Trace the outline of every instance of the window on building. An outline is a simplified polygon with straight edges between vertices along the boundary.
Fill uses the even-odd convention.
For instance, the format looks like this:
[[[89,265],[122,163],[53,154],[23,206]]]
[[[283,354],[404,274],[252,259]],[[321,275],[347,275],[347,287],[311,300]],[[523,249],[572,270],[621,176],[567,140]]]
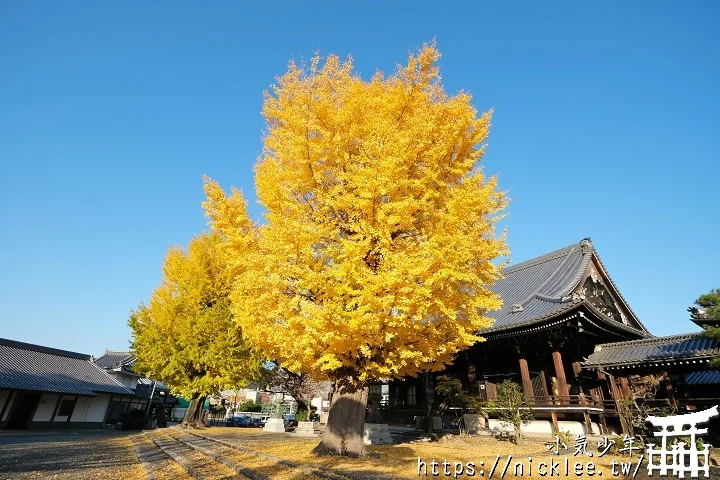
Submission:
[[[406,387],[406,396],[407,400],[406,404],[410,406],[414,406],[417,404],[416,387],[415,385],[410,385]]]
[[[74,409],[75,404],[75,400],[67,399],[62,401],[59,409],[56,416],[65,417],[70,416]]]

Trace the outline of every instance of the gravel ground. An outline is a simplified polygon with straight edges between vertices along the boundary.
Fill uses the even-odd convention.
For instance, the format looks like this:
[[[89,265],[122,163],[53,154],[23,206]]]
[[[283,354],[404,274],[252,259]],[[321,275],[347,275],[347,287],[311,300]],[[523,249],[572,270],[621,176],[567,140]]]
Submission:
[[[135,453],[128,433],[109,431],[92,432],[72,433],[35,432],[4,434],[0,434],[0,480],[19,479],[109,479],[128,480],[143,479],[147,477]]]

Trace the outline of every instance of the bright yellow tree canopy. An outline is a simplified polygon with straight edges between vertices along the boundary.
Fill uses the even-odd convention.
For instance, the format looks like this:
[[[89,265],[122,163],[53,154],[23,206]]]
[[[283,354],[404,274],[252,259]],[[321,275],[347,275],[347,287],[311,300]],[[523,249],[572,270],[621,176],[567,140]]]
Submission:
[[[260,373],[261,359],[250,347],[233,321],[228,296],[230,289],[230,275],[219,254],[220,236],[216,233],[199,235],[191,240],[187,252],[178,247],[170,247],[166,257],[162,284],[154,291],[148,305],[142,305],[132,313],[129,323],[133,332],[133,348],[138,359],[137,369],[162,380],[174,391],[188,398],[194,398],[216,392],[220,389],[245,385]]]
[[[349,377],[362,381],[417,374],[421,371],[439,369],[459,351],[478,341],[476,332],[492,324],[486,313],[501,306],[501,299],[487,288],[501,275],[493,260],[507,253],[504,235],[497,235],[494,225],[506,205],[506,197],[496,189],[496,178],[487,179],[477,167],[490,126],[490,112],[478,116],[467,93],[448,96],[441,85],[437,63],[440,56],[433,44],[425,47],[389,78],[378,73],[368,82],[353,72],[352,60],[342,61],[331,55],[323,64],[316,56],[307,70],[292,63],[270,93],[266,93],[263,111],[268,127],[263,155],[256,164],[256,186],[260,204],[267,210],[267,224],[250,226],[242,196],[236,191],[227,198],[215,181],[206,181],[206,210],[213,226],[227,240],[225,253],[234,278],[231,300],[235,320],[255,345],[289,369],[332,378]]]

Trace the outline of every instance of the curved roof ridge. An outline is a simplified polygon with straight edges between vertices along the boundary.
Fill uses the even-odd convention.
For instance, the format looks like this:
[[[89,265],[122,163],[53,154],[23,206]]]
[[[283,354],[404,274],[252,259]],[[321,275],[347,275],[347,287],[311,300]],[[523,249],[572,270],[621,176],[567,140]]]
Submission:
[[[555,280],[555,275],[562,270],[563,267],[568,263],[571,258],[570,254],[574,252],[574,246],[571,246],[566,252],[563,259],[547,276],[543,282],[531,292],[521,301],[515,304],[523,305],[533,298],[541,298],[537,295],[542,295],[541,291],[548,284]],[[554,301],[561,298],[559,297],[553,297],[548,295],[544,295],[551,299],[546,301]]]
[[[577,242],[570,245],[552,252],[533,258],[527,260],[514,265],[509,266],[501,271],[504,275],[535,266],[542,263],[567,255],[572,252],[573,248],[578,247],[581,242]]]
[[[583,254],[583,259],[575,274],[565,287],[560,292],[560,297],[570,294],[579,284],[582,280],[584,276],[590,262],[595,251],[593,247],[591,251]]]

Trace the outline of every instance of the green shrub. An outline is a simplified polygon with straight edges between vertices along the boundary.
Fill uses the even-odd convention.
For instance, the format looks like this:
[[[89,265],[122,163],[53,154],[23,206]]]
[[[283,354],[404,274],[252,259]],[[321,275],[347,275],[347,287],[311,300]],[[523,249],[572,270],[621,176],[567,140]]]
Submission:
[[[307,421],[309,415],[307,410],[298,410],[295,415],[295,420],[299,422],[302,421]]]
[[[249,400],[239,405],[238,404],[237,410],[241,412],[261,412],[262,410],[262,405],[256,404],[253,400]]]

